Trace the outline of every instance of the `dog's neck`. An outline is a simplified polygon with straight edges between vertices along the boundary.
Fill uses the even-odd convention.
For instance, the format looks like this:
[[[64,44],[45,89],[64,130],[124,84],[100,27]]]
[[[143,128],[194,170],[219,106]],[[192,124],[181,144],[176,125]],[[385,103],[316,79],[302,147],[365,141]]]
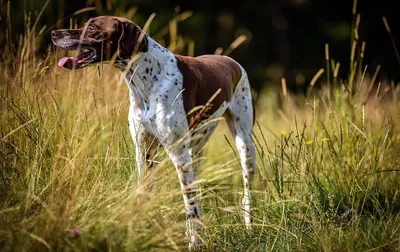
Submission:
[[[176,59],[173,53],[168,50],[146,35],[148,40],[148,52],[141,52],[135,55],[131,59],[125,60],[117,60],[113,65],[122,72],[131,94],[131,102],[134,101],[137,105],[143,109],[147,108],[151,96],[157,93],[157,89],[159,88],[160,80],[164,79],[168,79],[166,75],[169,75],[165,66],[169,64],[176,64]]]

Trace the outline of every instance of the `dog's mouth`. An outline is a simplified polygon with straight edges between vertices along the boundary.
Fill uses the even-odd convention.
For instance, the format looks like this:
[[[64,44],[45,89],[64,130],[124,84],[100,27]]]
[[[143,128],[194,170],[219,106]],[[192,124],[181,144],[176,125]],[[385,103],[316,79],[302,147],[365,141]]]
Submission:
[[[63,67],[67,69],[77,68],[81,68],[85,66],[95,62],[98,58],[96,50],[92,48],[87,48],[80,50],[79,56],[69,57],[64,57],[59,60],[58,65],[58,66]]]

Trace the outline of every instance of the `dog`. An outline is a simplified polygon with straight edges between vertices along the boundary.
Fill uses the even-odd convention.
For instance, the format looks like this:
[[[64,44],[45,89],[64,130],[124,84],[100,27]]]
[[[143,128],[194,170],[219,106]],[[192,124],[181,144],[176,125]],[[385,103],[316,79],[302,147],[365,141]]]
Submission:
[[[207,55],[192,57],[174,54],[155,41],[137,25],[126,18],[109,16],[100,16],[88,20],[82,28],[53,30],[51,34],[53,43],[60,48],[67,50],[80,50],[79,56],[73,57],[65,57],[59,60],[58,65],[68,70],[81,68],[101,63],[110,63],[123,73],[125,81],[130,91],[129,128],[135,147],[136,161],[139,177],[142,176],[142,169],[152,165],[146,162],[159,144],[163,147],[176,168],[180,182],[187,218],[186,223],[190,249],[202,244],[199,232],[201,228],[199,202],[195,180],[201,157],[205,146],[220,119],[224,117],[235,140],[243,173],[244,191],[242,203],[246,228],[250,229],[252,224],[251,205],[251,187],[256,166],[255,145],[251,136],[255,118],[254,101],[246,72],[242,66],[230,57],[218,55]]]

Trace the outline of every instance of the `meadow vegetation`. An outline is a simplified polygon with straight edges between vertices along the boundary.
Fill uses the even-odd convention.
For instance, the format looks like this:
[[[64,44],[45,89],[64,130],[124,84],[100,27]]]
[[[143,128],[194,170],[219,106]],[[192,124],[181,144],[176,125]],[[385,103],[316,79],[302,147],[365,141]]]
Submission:
[[[371,69],[362,62],[366,46],[357,35],[357,16],[354,12],[352,52],[349,58],[351,66],[345,79],[337,77],[341,62],[333,60],[326,45],[326,63],[316,75],[305,94],[292,94],[286,87],[286,80],[282,79],[280,90],[264,88],[257,96],[257,115],[253,138],[257,147],[257,169],[254,184],[254,228],[250,231],[244,228],[241,207],[242,187],[241,170],[233,140],[226,127],[225,122],[221,122],[207,147],[199,178],[205,251],[344,251],[390,251],[400,248],[400,133],[400,86],[390,81],[379,79],[379,68]],[[172,164],[161,148],[157,157],[158,165],[137,184],[134,150],[127,124],[129,93],[120,75],[112,66],[102,65],[69,72],[57,67],[57,61],[64,52],[51,48],[42,59],[31,52],[41,37],[46,35],[36,31],[34,22],[27,22],[27,31],[17,48],[9,48],[2,54],[5,60],[0,69],[0,248],[5,251],[161,251],[186,249],[184,208],[178,180]],[[167,46],[173,51],[188,50],[188,42],[178,35],[176,24],[191,15],[170,21]]]

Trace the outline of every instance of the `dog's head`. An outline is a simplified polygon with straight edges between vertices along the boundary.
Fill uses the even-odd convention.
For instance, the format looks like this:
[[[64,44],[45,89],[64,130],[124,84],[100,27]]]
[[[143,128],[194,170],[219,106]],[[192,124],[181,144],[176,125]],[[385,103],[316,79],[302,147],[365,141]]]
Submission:
[[[59,66],[68,69],[76,68],[76,69],[84,67],[88,65],[103,62],[108,62],[112,60],[126,60],[131,58],[135,53],[148,51],[148,46],[147,35],[135,24],[129,20],[124,18],[108,16],[100,16],[87,21],[83,27],[78,29],[69,29],[53,30],[51,33],[53,44],[66,50],[79,50],[80,54],[75,57],[63,57],[58,63]]]

